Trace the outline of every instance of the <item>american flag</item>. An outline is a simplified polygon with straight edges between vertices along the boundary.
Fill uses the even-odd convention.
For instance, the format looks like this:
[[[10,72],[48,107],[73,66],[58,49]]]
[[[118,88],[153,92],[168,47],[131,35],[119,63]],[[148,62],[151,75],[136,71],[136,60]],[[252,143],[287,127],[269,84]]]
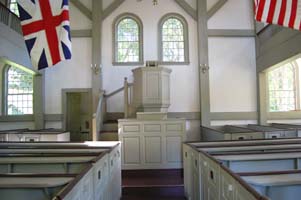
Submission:
[[[280,25],[294,29],[301,30],[301,0],[255,0],[255,18],[257,21]]]
[[[69,11],[68,0],[18,0],[18,6],[24,39],[34,67],[40,70],[54,65],[64,60],[71,59],[71,39],[70,34]]]

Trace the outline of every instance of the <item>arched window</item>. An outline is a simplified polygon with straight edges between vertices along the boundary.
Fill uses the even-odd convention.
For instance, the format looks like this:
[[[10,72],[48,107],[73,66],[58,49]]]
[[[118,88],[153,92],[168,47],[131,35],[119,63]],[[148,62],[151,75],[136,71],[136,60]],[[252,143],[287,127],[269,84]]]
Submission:
[[[189,64],[188,30],[188,26],[185,18],[175,13],[171,13],[166,15],[162,17],[159,23],[159,58],[162,63],[167,64]]]
[[[141,20],[135,15],[126,13],[121,15],[117,17],[114,23],[114,39],[113,64],[118,65],[130,65],[143,64],[143,47],[142,43],[143,39],[143,29]]]
[[[8,66],[6,69],[5,78],[5,111],[7,115],[18,115],[33,114],[33,75],[30,74],[16,67],[12,66]]]

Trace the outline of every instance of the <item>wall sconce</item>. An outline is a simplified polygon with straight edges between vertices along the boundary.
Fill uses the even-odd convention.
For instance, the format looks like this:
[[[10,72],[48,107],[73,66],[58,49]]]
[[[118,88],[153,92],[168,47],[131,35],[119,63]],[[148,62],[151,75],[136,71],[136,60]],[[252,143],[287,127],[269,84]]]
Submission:
[[[208,65],[206,64],[201,64],[200,67],[201,69],[203,74],[207,73],[205,72],[208,71],[210,69]]]
[[[93,70],[94,74],[98,75],[101,71],[101,65],[95,64],[91,64],[91,69]]]

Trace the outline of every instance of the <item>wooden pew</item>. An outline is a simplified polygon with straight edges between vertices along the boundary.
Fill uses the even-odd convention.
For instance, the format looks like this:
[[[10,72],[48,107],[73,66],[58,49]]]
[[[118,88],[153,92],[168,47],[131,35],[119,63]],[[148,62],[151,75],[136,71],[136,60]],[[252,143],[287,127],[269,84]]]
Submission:
[[[293,170],[300,169],[301,165],[301,151],[297,152],[289,152],[265,153],[267,152],[253,154],[255,153],[240,154],[242,152],[237,152],[225,155],[211,154],[212,156],[234,172],[238,173],[243,172],[271,171],[288,170]]]
[[[66,155],[62,154],[59,155],[55,154],[33,155],[35,154],[11,155],[13,154],[5,155],[1,155],[0,160],[0,173],[56,173],[54,174],[63,173],[77,173],[79,172],[90,163],[98,156],[107,156],[105,151],[100,154],[96,153],[84,154],[81,155],[77,154]]]
[[[1,173],[0,178],[0,188],[1,200],[52,200],[56,196],[59,191],[63,190],[65,186],[69,184],[77,176],[74,174],[32,174],[10,174],[6,175]]]
[[[0,141],[3,142],[32,142],[47,141],[60,142],[64,141],[66,142],[70,141],[70,134],[71,133],[56,129],[45,129],[37,130],[21,129],[17,129],[15,130],[4,130],[0,131]]]
[[[291,129],[296,131],[298,135],[298,137],[301,137],[301,125],[286,124],[276,123],[272,123],[271,126],[278,128],[284,128]]]
[[[274,140],[241,141],[215,142],[210,142],[185,144],[183,145],[184,169],[184,176],[185,192],[188,199],[218,199],[216,198],[225,199],[237,199],[237,192],[241,192],[242,190],[247,191],[252,194],[250,198],[240,198],[243,199],[261,199],[265,197],[256,192],[254,194],[254,190],[250,190],[249,185],[239,177],[230,169],[217,159],[227,155],[222,154],[243,154],[244,157],[250,155],[257,156],[251,152],[256,151],[261,152],[258,158],[254,158],[254,163],[256,159],[266,162],[265,164],[272,164],[267,161],[273,157],[267,158],[276,152],[280,158],[287,159],[288,154],[290,161],[282,163],[285,170],[285,167],[294,169],[299,164],[292,161],[300,158],[301,145],[300,139],[276,139]],[[242,155],[237,155],[236,159],[240,159],[243,163]],[[274,161],[277,161],[277,156],[274,156]],[[244,159],[248,161],[253,159],[247,158]],[[265,157],[261,154],[267,154]],[[239,181],[238,185],[235,181]]]
[[[86,173],[79,178],[72,184],[68,186],[69,190],[61,193],[57,198],[66,199],[70,198],[71,199],[75,199],[79,192],[87,194],[80,199],[99,199],[116,200],[121,198],[121,165],[120,146],[119,142],[90,142],[86,143],[6,143],[1,143],[0,147],[1,155],[7,155],[7,157],[1,157],[0,160],[9,165],[13,164],[13,168],[21,171],[25,169],[26,173],[31,171],[27,165],[24,169],[24,165],[30,164],[34,168],[38,169],[42,164],[45,168],[40,171],[46,170],[58,164],[62,166],[69,162],[70,167],[74,166],[74,170],[69,168],[70,172],[78,172],[77,167],[84,168],[91,165],[91,169],[87,170]],[[21,164],[21,162],[25,161],[24,156],[31,159],[25,164]],[[38,159],[44,156],[45,158],[42,158],[39,163]],[[48,165],[47,163],[46,155],[49,159]],[[66,158],[65,162],[62,158]],[[58,169],[59,171],[63,169]],[[90,191],[92,187],[92,192]]]
[[[272,200],[293,200],[300,199],[301,195],[301,171],[300,170],[296,171],[288,171],[268,172],[246,173],[238,174],[260,194],[267,196]]]
[[[202,140],[207,141],[229,140],[239,140],[258,139],[263,139],[264,137],[263,133],[260,131],[256,131],[243,127],[238,127],[227,125],[226,126],[218,127],[207,127],[201,126]]]
[[[259,125],[258,125],[251,124],[247,125],[247,129],[248,128],[255,131],[260,131],[264,132],[265,138],[273,138],[271,139],[280,138],[291,138],[298,137],[298,134],[296,130],[294,130],[287,128],[282,127],[282,128],[277,127],[279,128],[269,126],[265,126]]]

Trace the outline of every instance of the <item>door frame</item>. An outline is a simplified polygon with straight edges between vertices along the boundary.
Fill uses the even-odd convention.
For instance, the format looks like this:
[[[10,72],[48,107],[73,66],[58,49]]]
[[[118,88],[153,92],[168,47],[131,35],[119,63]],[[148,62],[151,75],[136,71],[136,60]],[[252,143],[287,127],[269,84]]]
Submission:
[[[92,88],[70,88],[68,89],[62,89],[62,111],[63,115],[62,124],[62,128],[65,132],[66,131],[67,123],[67,94],[70,93],[88,93],[88,102],[92,102]],[[88,111],[89,109],[89,114],[90,118],[89,120],[90,128],[89,139],[92,139],[92,121],[93,117],[92,107],[92,103],[86,106],[89,106]]]

